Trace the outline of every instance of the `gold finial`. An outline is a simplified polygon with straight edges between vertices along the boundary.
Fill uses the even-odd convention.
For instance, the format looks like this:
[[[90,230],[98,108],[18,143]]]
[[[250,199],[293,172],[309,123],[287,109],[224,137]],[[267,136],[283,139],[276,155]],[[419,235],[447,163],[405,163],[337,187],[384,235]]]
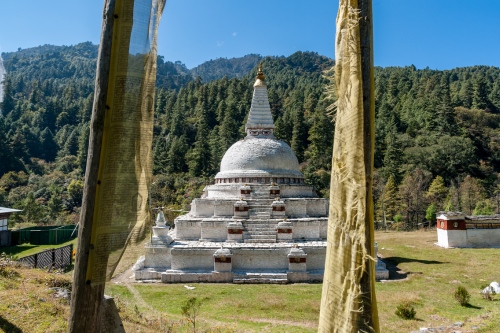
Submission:
[[[262,63],[260,63],[258,69],[257,77],[256,78],[261,80],[265,80],[265,75],[263,74],[262,67]]]

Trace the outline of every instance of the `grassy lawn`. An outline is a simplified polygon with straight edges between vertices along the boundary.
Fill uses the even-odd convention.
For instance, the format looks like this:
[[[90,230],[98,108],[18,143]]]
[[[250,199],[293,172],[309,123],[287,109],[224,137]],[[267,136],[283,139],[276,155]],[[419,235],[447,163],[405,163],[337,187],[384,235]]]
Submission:
[[[492,301],[484,300],[479,293],[483,286],[500,279],[497,261],[498,249],[443,249],[433,244],[437,241],[435,230],[411,232],[377,232],[376,237],[379,247],[379,253],[389,263],[397,267],[396,279],[388,282],[377,282],[376,287],[381,332],[394,333],[409,332],[424,327],[447,326],[459,321],[464,323],[463,332],[500,332],[500,295]],[[203,331],[226,332],[316,332],[321,294],[321,284],[261,285],[205,284],[189,284],[196,288],[190,291],[181,284],[144,284],[138,283],[127,285],[108,283],[107,293],[116,296],[123,307],[133,307],[137,316],[150,315],[167,317],[171,320],[182,320],[181,308],[189,298],[196,297],[203,300],[200,310],[198,323]],[[396,306],[405,301],[412,301],[416,311],[416,320],[402,320],[395,315]],[[471,293],[470,306],[462,307],[454,300],[453,293],[461,284]]]
[[[376,234],[380,254],[395,268],[393,281],[376,283],[376,292],[382,333],[408,333],[424,327],[448,326],[460,321],[465,325],[458,330],[462,332],[492,333],[500,332],[500,296],[495,296],[493,301],[484,300],[479,293],[483,286],[500,279],[496,262],[499,249],[443,249],[435,245],[436,231],[419,232],[380,232]],[[182,313],[182,307],[192,296],[202,301],[196,323],[198,333],[233,333],[248,332],[291,333],[316,332],[321,294],[321,284],[258,285],[208,284],[190,284],[194,289],[186,289],[183,284],[116,283],[112,281],[106,285],[106,294],[114,296],[127,332],[157,333],[162,332],[193,332],[191,324]],[[69,301],[55,297],[49,287],[71,284],[71,272],[66,274],[22,267],[3,265],[0,258],[0,312],[0,332],[66,332],[69,312]],[[403,320],[394,315],[397,305],[405,301],[413,302],[416,312],[416,320]],[[459,285],[465,287],[471,293],[470,306],[462,307],[454,299],[453,294]]]
[[[46,250],[59,248],[71,244],[73,244],[76,249],[77,238],[60,244],[54,245],[39,245],[25,244],[13,246],[5,247],[0,247],[0,253],[4,253],[8,256],[12,256],[14,259],[18,259],[27,256]]]

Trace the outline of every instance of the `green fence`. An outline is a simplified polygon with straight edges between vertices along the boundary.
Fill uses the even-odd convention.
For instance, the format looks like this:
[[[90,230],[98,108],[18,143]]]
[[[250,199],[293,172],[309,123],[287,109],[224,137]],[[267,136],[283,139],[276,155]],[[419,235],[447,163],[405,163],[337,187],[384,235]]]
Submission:
[[[66,225],[64,226],[53,226],[31,227],[12,231],[12,244],[19,244],[28,243],[36,245],[48,245],[59,244],[67,241],[76,238],[78,233],[78,227],[75,225]]]

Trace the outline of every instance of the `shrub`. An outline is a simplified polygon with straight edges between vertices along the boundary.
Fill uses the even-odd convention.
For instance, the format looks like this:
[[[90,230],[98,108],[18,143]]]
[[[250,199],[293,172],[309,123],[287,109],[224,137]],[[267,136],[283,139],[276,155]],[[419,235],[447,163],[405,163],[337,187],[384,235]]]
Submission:
[[[414,308],[412,303],[408,301],[405,302],[398,305],[395,314],[399,317],[406,320],[411,320],[415,318],[416,312]]]
[[[393,217],[393,218],[395,222],[402,222],[402,218],[403,219],[401,214],[399,213],[397,214]]]
[[[391,228],[391,230],[398,231],[404,231],[405,229],[405,223],[403,222],[394,222],[396,223],[392,223]]]
[[[197,332],[196,327],[196,322],[202,302],[202,300],[200,300],[195,297],[193,297],[188,300],[185,305],[182,306],[181,311],[182,309],[182,313],[186,318],[186,320],[190,322],[193,326],[193,332],[195,333]]]
[[[454,296],[455,300],[462,306],[466,306],[468,303],[469,305],[470,295],[466,288],[462,286],[458,286],[457,290],[455,291]]]

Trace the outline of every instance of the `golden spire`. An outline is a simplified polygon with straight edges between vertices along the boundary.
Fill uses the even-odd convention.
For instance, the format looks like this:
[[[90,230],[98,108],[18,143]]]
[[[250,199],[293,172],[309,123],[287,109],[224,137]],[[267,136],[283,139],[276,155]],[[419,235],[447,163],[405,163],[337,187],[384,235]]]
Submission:
[[[258,69],[258,71],[256,79],[265,80],[265,75],[263,74],[262,67],[262,63],[260,63]]]

